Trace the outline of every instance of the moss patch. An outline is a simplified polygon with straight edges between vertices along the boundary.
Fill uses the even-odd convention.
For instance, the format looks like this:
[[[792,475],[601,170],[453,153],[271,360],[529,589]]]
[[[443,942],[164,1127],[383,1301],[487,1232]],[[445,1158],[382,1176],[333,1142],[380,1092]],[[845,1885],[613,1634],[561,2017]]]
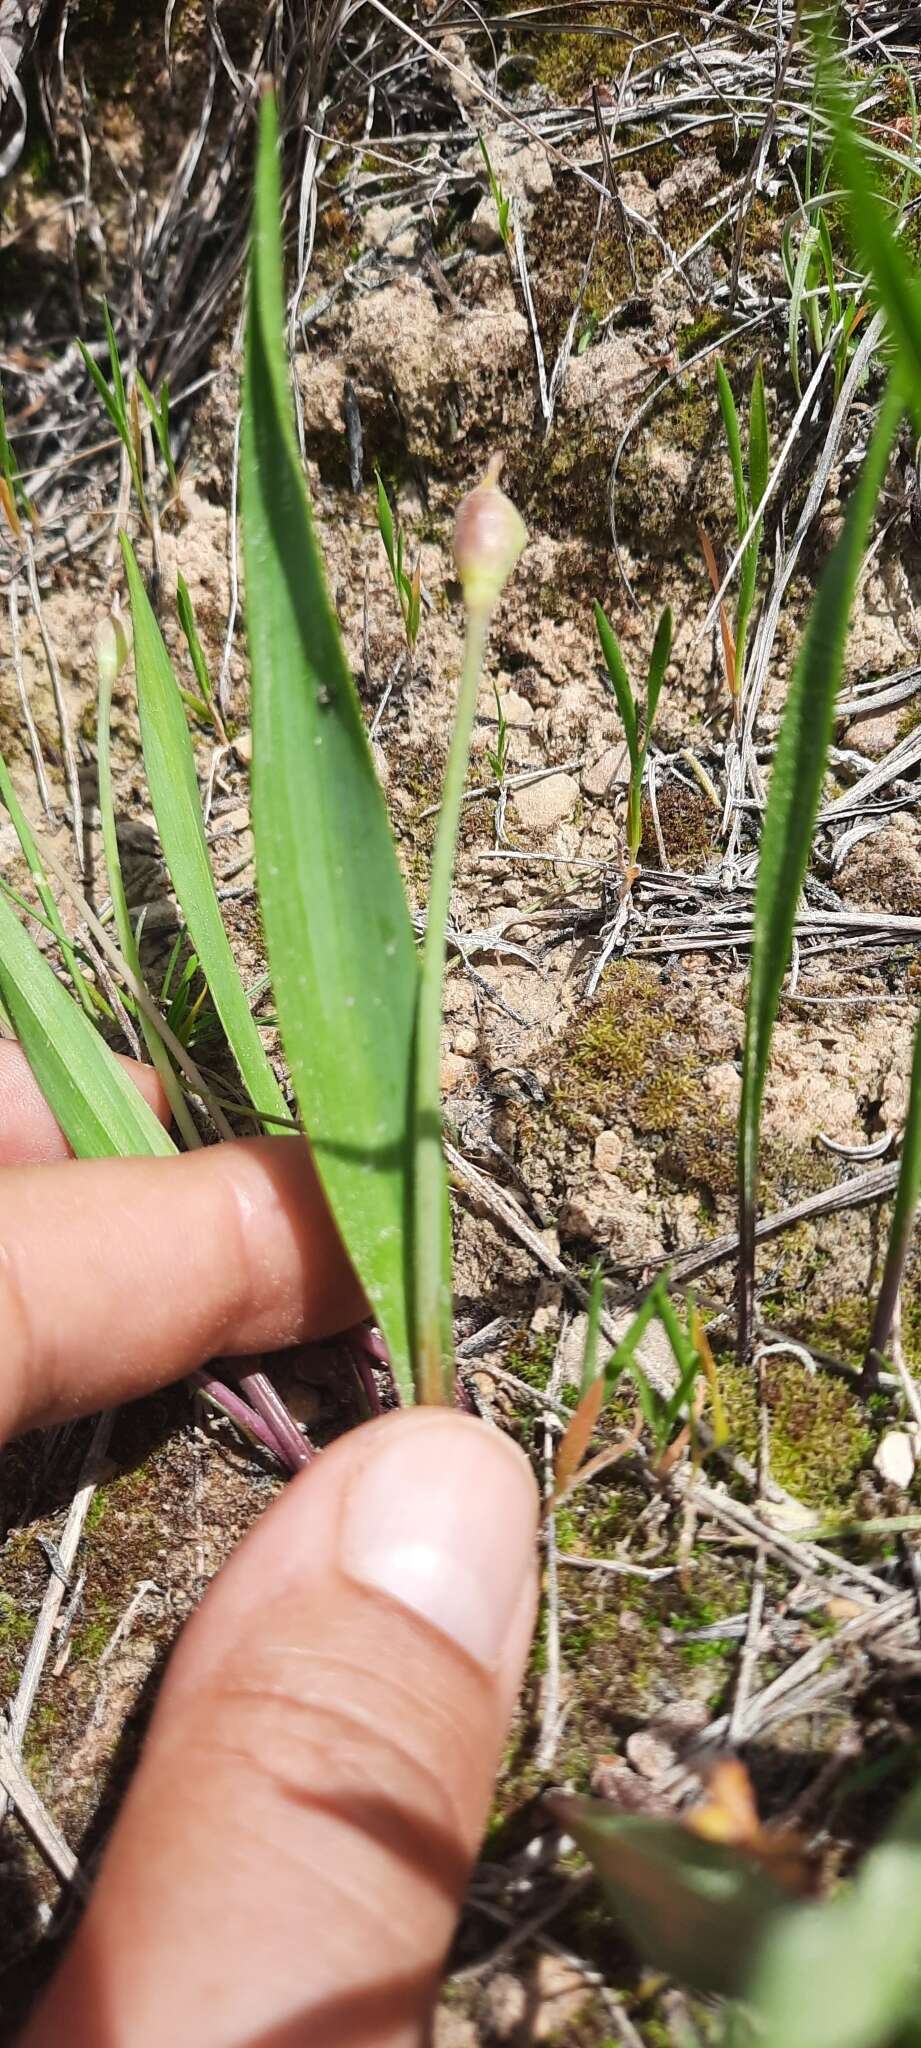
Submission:
[[[836,1508],[852,1501],[856,1477],[871,1451],[873,1439],[864,1408],[843,1382],[825,1373],[810,1374],[797,1360],[781,1358],[766,1360],[766,1399],[770,1421],[772,1475],[779,1484],[808,1506],[820,1510]],[[749,1370],[727,1363],[720,1368],[720,1385],[734,1443],[752,1459],[757,1454],[758,1428],[755,1379]]]

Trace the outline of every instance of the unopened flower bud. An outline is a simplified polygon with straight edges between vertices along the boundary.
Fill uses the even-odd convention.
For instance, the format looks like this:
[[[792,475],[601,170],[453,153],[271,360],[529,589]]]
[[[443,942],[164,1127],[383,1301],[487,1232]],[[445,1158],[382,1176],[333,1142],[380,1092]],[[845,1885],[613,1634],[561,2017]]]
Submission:
[[[456,516],[454,532],[454,554],[468,610],[490,611],[497,600],[521,553],[527,539],[526,528],[517,510],[496,483],[500,460],[493,458],[483,482],[462,499]]]
[[[122,619],[113,613],[100,622],[95,634],[94,647],[98,674],[103,682],[113,686],[128,658],[129,646]]]

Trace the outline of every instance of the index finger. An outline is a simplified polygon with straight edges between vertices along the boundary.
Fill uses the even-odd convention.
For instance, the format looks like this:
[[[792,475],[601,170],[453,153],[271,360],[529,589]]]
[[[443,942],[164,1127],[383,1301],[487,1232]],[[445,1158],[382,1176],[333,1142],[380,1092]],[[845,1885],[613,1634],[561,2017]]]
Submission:
[[[0,1166],[50,1163],[72,1156],[65,1137],[40,1091],[21,1047],[13,1040],[0,1040]],[[169,1122],[169,1106],[155,1069],[134,1059],[123,1059],[122,1063],[133,1081],[163,1123]]]
[[[362,1318],[368,1308],[333,1223],[305,1141],[280,1137],[229,1142],[171,1159],[114,1159],[0,1169],[0,1441],[3,1435],[126,1400],[173,1381],[219,1353],[242,1355],[332,1334]]]

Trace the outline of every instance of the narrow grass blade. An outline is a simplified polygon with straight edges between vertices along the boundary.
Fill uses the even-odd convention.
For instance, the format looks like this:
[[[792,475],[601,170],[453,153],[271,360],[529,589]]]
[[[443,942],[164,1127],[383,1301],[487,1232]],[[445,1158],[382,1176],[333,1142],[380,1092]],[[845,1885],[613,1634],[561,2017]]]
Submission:
[[[810,286],[811,274],[814,270],[817,245],[817,231],[811,224],[805,231],[798,255],[792,286],[788,322],[788,347],[791,372],[798,399],[802,397],[802,390],[799,363],[799,329],[805,295]]]
[[[890,1336],[921,1189],[921,1020],[919,1016],[915,1037],[908,1102],[898,1180],[886,1257],[863,1374],[865,1383],[872,1381],[878,1370]]]
[[[881,198],[853,123],[847,92],[837,69],[828,59],[826,49],[821,75],[826,110],[834,132],[836,160],[840,170],[848,225],[859,261],[872,277],[879,299],[886,313],[893,338],[910,374],[906,387],[907,401],[912,411],[916,428],[921,432],[921,278],[892,231],[886,206]]]
[[[100,673],[97,724],[97,761],[99,808],[107,876],[120,948],[129,968],[139,980],[143,980],[142,968],[125,892],[118,845],[111,770],[110,733],[112,694],[112,677]],[[161,1037],[147,1014],[140,1009],[139,1022],[154,1066],[160,1077],[175,1120],[187,1145],[193,1149],[200,1144],[199,1134]]]
[[[646,685],[645,726],[642,754],[644,759],[647,751],[660,694],[671,653],[673,622],[671,610],[666,605],[660,617],[650,661]]]
[[[600,604],[596,601],[594,608],[595,621],[609,677],[624,728],[631,764],[635,768],[638,763],[638,741],[636,709],[632,690],[617,639]]]
[[[215,1007],[255,1110],[268,1118],[288,1118],[287,1106],[265,1051],[244,990],[221,917],[210,866],[191,742],[179,691],[160,630],[147,597],[130,541],[121,535],[132,612],[135,662],[141,733],[147,779],[164,857]]]
[[[761,502],[767,487],[769,471],[769,433],[762,363],[758,358],[753,379],[750,406],[748,461],[749,494],[752,510]]]
[[[399,587],[399,577],[393,516],[388,495],[379,471],[376,471],[377,507],[378,525],[382,541],[395,584]]]
[[[126,391],[121,367],[117,341],[112,323],[107,300],[103,299],[103,316],[112,374],[112,387],[119,412],[123,421],[127,424],[127,412]]]
[[[127,421],[120,409],[107,380],[83,341],[78,338],[78,345],[86,368],[113,425],[127,447],[128,430]]]
[[[413,934],[386,811],[354,686],[328,596],[298,452],[285,356],[276,112],[268,96],[261,112],[243,406],[241,486],[248,631],[253,680],[253,806],[259,887],[278,1017],[304,1124],[332,1211],[382,1328],[402,1397],[411,1402],[408,1217],[413,1030],[418,981]]]
[[[806,872],[832,728],[835,697],[841,674],[851,605],[874,510],[885,475],[892,443],[906,403],[902,384],[891,377],[865,461],[849,500],[843,530],[822,572],[791,683],[776,752],[761,840],[754,910],[754,933],[743,1065],[738,1147],[740,1266],[739,1303],[739,1349],[742,1359],[749,1355],[752,1329],[759,1128],[773,1028],[789,959],[798,901]]]
[[[66,991],[6,901],[0,893],[0,996],[40,1089],[75,1153],[83,1157],[174,1154],[175,1148],[166,1131],[88,1018]]]
[[[716,367],[717,393],[726,437],[733,483],[738,537],[743,537],[749,523],[750,509],[744,471],[738,415],[734,397],[722,362],[717,358]]]
[[[50,887],[45,868],[25,815],[19,802],[4,757],[0,753],[0,797],[8,811],[48,924],[56,939],[76,993],[86,1014],[92,1015],[95,1007],[87,982],[79,970],[72,944],[62,921],[56,900]]]
[[[413,1178],[412,1196],[413,1320],[413,1354],[417,1385],[425,1401],[449,1400],[453,1377],[451,1251],[443,1152],[440,1065],[442,997],[451,888],[461,805],[486,637],[487,614],[468,615],[465,651],[455,720],[442,789],[441,806],[429,882],[426,929],[420,970],[414,1051]]]
[[[180,571],[177,576],[177,608],[181,629],[186,640],[193,668],[205,706],[210,710],[213,703],[213,690],[210,675],[198,633],[193,606],[185,580]]]

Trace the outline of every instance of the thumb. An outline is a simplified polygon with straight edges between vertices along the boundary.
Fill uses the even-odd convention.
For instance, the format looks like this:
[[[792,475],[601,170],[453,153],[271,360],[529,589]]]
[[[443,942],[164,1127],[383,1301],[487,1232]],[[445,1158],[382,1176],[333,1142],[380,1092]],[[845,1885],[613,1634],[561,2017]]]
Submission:
[[[176,2048],[415,2048],[427,2039],[440,1973],[482,1827],[529,1644],[535,1605],[536,1488],[526,1461],[510,1441],[481,1423],[444,1410],[417,1410],[373,1422],[341,1440],[286,1489],[214,1584],[173,1658],[141,1762],[80,1929],[22,2048],[144,2048],[167,2041]]]

